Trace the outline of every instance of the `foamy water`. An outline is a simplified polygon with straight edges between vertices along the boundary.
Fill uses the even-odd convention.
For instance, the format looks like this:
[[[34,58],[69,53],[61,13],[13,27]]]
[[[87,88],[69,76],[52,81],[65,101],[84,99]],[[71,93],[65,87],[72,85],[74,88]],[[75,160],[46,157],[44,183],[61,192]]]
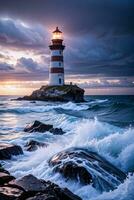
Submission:
[[[24,151],[24,155],[13,157],[11,161],[4,162],[6,168],[17,178],[30,173],[41,179],[50,180],[58,184],[62,187],[67,187],[76,194],[80,196],[84,200],[112,200],[116,199],[123,200],[134,200],[134,176],[130,174],[134,169],[134,138],[133,115],[127,113],[129,110],[133,111],[133,101],[128,102],[126,98],[123,103],[121,98],[115,101],[114,96],[112,100],[111,97],[95,97],[87,100],[88,102],[80,104],[70,103],[72,102],[60,104],[56,103],[41,102],[31,103],[26,101],[22,102],[9,101],[7,98],[1,99],[0,106],[0,133],[1,141],[13,143],[21,145]],[[79,183],[74,181],[67,181],[59,174],[53,172],[53,168],[48,166],[48,161],[54,154],[70,147],[84,147],[97,152],[108,160],[120,169],[127,173],[128,177],[123,184],[119,185],[116,190],[109,192],[103,192],[102,194],[90,185],[83,186]],[[45,123],[53,124],[56,127],[62,128],[67,134],[55,136],[48,132],[44,133],[24,133],[23,128],[29,123],[37,119]],[[39,141],[46,142],[50,145],[46,148],[40,148],[36,151],[30,152],[25,151],[24,144],[30,139],[34,139]],[[126,108],[121,105],[125,105],[126,102]],[[126,112],[125,116],[121,115]]]

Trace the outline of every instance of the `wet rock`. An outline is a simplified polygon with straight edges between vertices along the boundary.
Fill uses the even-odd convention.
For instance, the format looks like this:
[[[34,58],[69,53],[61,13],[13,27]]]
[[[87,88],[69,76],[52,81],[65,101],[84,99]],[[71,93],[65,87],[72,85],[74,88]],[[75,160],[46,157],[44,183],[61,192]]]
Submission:
[[[34,151],[38,149],[38,147],[47,147],[48,145],[49,144],[45,143],[33,140],[31,140],[27,142],[25,146],[26,150],[29,151]]]
[[[5,174],[10,174],[8,171],[3,168],[1,164],[0,165],[0,172],[7,173]]]
[[[63,135],[65,132],[60,128],[53,128],[49,130],[49,131],[55,135]]]
[[[28,198],[25,200],[59,200],[59,198],[54,197],[56,196],[51,195],[38,193],[39,194],[37,194],[33,197]]]
[[[10,183],[8,178],[7,177],[6,182],[1,182],[0,189],[0,200],[44,200],[81,200],[81,199],[66,188],[61,188],[57,185],[49,181],[38,179],[32,175],[28,175],[16,180],[18,179],[11,180]],[[8,176],[9,178],[9,173],[7,174],[5,174],[1,172],[1,176],[3,180],[3,177]]]
[[[2,186],[4,187],[0,187],[0,200],[19,200],[24,198],[21,198],[23,193],[23,190],[17,188],[6,186]]]
[[[30,174],[31,175],[27,175],[17,180],[14,180],[10,182],[10,186],[16,187],[20,187],[23,188],[24,191],[29,192],[37,192],[44,191],[46,187],[46,183],[45,185],[44,182],[41,181],[32,175]]]
[[[20,146],[6,143],[0,143],[0,160],[12,159],[11,158],[11,156],[16,155],[23,154],[22,148]]]
[[[53,128],[53,125],[45,124],[41,122],[36,120],[37,121],[35,121],[31,124],[30,124],[27,126],[26,127],[24,130],[26,132],[31,132],[29,133],[34,132],[41,132],[42,133],[48,131]]]
[[[64,85],[62,86],[42,86],[40,89],[33,91],[31,95],[29,96],[20,97],[16,100],[25,100],[34,101],[38,100],[43,101],[57,101],[66,102],[70,101],[77,102],[84,102],[84,90],[76,85]]]
[[[54,171],[57,172],[61,173],[65,178],[69,179],[73,179],[77,181],[79,181],[83,184],[92,184],[92,186],[101,191],[107,191],[115,189],[119,184],[123,182],[126,177],[126,175],[120,170],[102,157],[98,154],[89,150],[81,148],[71,148],[57,154],[50,159],[49,162],[50,166],[54,166]]]
[[[82,200],[77,196],[72,193],[72,192],[65,188],[61,188],[57,185],[49,181],[41,180],[38,179],[32,175],[27,175],[18,180],[11,181],[9,184],[10,187],[19,188],[20,190],[20,188],[24,190],[23,197],[22,199],[31,199],[29,200],[33,199],[37,200],[45,198],[43,199],[45,199],[70,200]]]
[[[3,184],[7,183],[12,180],[15,179],[15,178],[8,173],[0,172],[0,185],[5,185]]]
[[[47,124],[45,124],[41,122],[36,120],[37,121],[35,121],[31,124],[30,124],[27,126],[26,127],[24,130],[26,132],[31,132],[29,133],[34,132],[38,132],[43,133],[47,131],[48,131],[55,135],[61,135],[65,133],[61,128],[53,128],[53,125]]]

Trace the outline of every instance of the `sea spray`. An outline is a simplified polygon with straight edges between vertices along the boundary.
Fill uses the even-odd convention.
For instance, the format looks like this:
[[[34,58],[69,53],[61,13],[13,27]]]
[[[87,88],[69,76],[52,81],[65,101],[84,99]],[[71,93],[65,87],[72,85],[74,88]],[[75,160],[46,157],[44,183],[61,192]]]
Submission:
[[[89,101],[81,104],[71,103],[72,102],[60,104],[45,102],[40,102],[32,103],[25,101],[12,101],[6,100],[0,102],[3,104],[0,109],[0,138],[2,142],[8,142],[20,145],[24,151],[24,155],[15,157],[13,157],[11,161],[4,162],[5,167],[17,178],[30,173],[40,178],[53,181],[63,187],[67,187],[72,191],[82,197],[83,200],[112,200],[116,199],[123,200],[133,200],[134,192],[134,177],[129,175],[128,179],[115,190],[101,194],[94,188],[91,185],[83,186],[73,181],[67,181],[59,174],[53,172],[53,167],[48,166],[48,160],[56,153],[71,147],[82,147],[96,152],[127,173],[134,171],[134,153],[133,155],[134,147],[134,142],[133,138],[134,132],[134,118],[133,113],[134,107],[133,102],[133,98],[129,97],[110,97],[88,97]],[[62,128],[66,132],[65,135],[59,136],[55,136],[48,132],[44,133],[24,133],[23,129],[27,124],[32,122],[37,119],[44,123],[52,124],[56,127]],[[46,142],[50,145],[46,148],[40,147],[36,152],[29,152],[25,151],[24,146],[29,139],[33,139],[42,142]],[[92,106],[96,105],[100,108],[98,109]]]

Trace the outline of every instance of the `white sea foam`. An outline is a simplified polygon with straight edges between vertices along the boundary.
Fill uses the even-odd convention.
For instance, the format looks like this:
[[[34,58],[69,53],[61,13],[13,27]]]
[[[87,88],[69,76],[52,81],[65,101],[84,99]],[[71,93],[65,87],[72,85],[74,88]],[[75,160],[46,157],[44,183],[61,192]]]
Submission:
[[[115,190],[110,192],[105,192],[101,194],[95,189],[91,185],[86,186],[82,186],[75,182],[67,182],[63,179],[61,175],[52,173],[52,168],[48,166],[48,160],[56,153],[64,149],[71,147],[86,147],[95,151],[107,159],[121,169],[127,172],[134,170],[134,138],[134,128],[128,128],[126,129],[111,125],[107,123],[101,122],[96,119],[92,120],[88,119],[78,119],[75,117],[64,114],[65,113],[59,114],[55,112],[47,112],[58,108],[59,109],[78,111],[84,110],[88,109],[88,104],[76,104],[71,102],[58,105],[50,104],[43,105],[43,103],[38,103],[33,106],[26,102],[23,107],[15,104],[11,110],[17,111],[21,113],[37,112],[35,114],[31,115],[30,119],[26,118],[27,122],[29,120],[34,121],[32,120],[38,116],[40,121],[51,123],[56,127],[60,127],[67,132],[66,135],[60,136],[54,136],[48,132],[44,134],[34,133],[29,134],[21,132],[19,136],[14,137],[11,142],[18,144],[24,145],[29,139],[33,139],[41,141],[47,141],[50,145],[46,148],[40,148],[34,152],[28,152],[24,151],[24,155],[16,157],[14,157],[12,161],[7,161],[4,166],[14,175],[17,177],[23,176],[30,173],[38,177],[39,178],[43,178],[47,180],[51,180],[56,183],[63,187],[67,187],[75,193],[79,195],[84,200],[116,200],[114,199],[123,200],[133,200],[134,192],[134,176],[129,176],[128,179]],[[24,119],[22,117],[18,118],[19,114],[15,119],[14,124],[18,124],[19,119]],[[104,100],[98,101],[98,103],[103,103]],[[20,129],[17,130],[20,132]]]
[[[66,110],[75,110],[73,111],[87,110],[88,108],[88,106],[86,105],[78,105],[74,103],[70,102],[66,103],[63,104],[63,103],[56,105],[46,105],[30,106],[32,105],[26,106],[24,103],[23,107],[17,106],[19,107],[15,106],[12,108],[8,108],[10,109],[5,108],[1,109],[1,112],[7,112],[16,113],[14,112],[22,114],[27,113],[34,112],[41,113],[50,111],[54,109],[60,108]]]

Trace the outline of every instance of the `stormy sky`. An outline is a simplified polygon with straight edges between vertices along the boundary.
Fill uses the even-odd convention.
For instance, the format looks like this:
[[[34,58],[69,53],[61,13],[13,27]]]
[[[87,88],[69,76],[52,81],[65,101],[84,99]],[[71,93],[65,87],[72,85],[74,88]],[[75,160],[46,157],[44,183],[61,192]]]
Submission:
[[[47,84],[48,78],[48,71],[50,59],[50,52],[48,48],[51,38],[51,33],[57,25],[64,33],[64,40],[66,47],[64,55],[65,57],[65,72],[66,82],[72,81],[83,87],[88,91],[94,93],[93,91],[99,91],[98,94],[102,93],[134,94],[134,0],[70,0],[66,1],[62,0],[0,0],[0,81],[1,85],[0,89],[5,90],[2,88],[9,85],[14,86],[25,93],[24,87],[29,89],[28,91],[38,87],[42,84]],[[14,87],[6,87],[10,89]]]

